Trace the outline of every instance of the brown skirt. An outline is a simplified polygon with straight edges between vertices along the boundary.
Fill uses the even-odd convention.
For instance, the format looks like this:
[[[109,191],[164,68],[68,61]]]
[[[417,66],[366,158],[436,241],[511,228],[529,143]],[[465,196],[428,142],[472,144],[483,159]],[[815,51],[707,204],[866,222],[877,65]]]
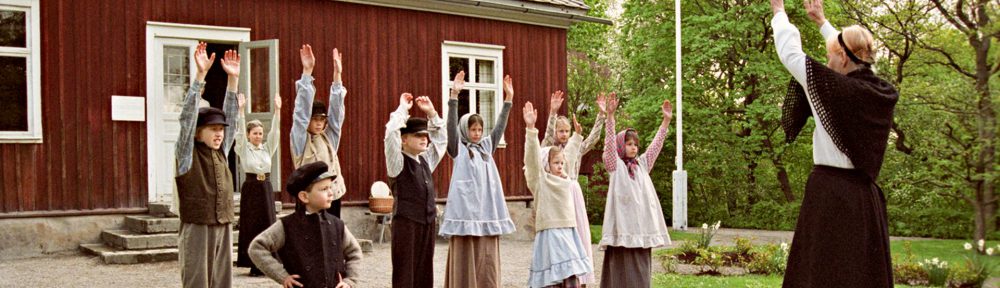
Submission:
[[[893,283],[885,201],[882,191],[860,171],[821,166],[815,166],[808,180],[790,251],[783,287],[892,287]]]
[[[605,288],[640,288],[651,287],[651,248],[631,248],[607,246],[605,252],[601,276],[600,287]]]
[[[276,220],[274,195],[269,177],[263,181],[257,180],[256,176],[251,177],[249,173],[241,188],[240,199],[240,218],[238,226],[239,236],[238,235],[237,267],[250,267],[253,273],[258,273],[260,272],[252,262],[247,252],[252,240],[258,235],[273,224]]]
[[[451,236],[449,242],[448,259],[445,274],[445,288],[451,287],[458,288],[489,288],[500,287],[501,274],[499,247],[499,236]]]

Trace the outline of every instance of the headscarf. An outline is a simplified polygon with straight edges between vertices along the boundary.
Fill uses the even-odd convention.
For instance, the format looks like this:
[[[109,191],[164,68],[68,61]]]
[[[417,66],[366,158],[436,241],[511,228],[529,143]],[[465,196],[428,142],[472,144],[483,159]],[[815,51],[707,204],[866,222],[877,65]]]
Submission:
[[[626,155],[626,135],[630,132],[637,134],[636,130],[632,128],[627,128],[616,135],[617,154],[620,159],[626,164],[630,177],[634,178],[634,173],[638,168],[638,162],[636,158],[628,158]]]
[[[490,152],[484,147],[481,145],[482,140],[473,144],[469,135],[470,133],[469,120],[472,115],[478,115],[476,114],[470,113],[462,116],[459,121],[459,128],[461,139],[462,144],[466,146],[470,151],[470,157],[474,158],[475,154],[471,152],[478,152],[482,157],[482,159],[489,159]]]

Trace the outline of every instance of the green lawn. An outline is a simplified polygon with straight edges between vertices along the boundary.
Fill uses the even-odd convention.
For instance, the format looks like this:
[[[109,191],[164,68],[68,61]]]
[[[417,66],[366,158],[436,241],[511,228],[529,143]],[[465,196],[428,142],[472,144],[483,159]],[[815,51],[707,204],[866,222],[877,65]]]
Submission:
[[[695,233],[679,231],[671,229],[668,229],[672,241],[683,241],[695,239],[699,238],[699,234]],[[598,244],[600,241],[602,233],[602,225],[591,225],[591,238],[593,244]]]
[[[757,275],[722,277],[666,274],[656,274],[653,279],[655,287],[780,287],[782,280],[782,276],[763,276]],[[951,265],[965,265],[966,258],[973,256],[972,252],[964,250],[963,245],[969,241],[959,240],[910,240],[913,253],[918,261],[925,259],[937,258],[943,261],[947,261]],[[894,257],[901,259],[904,255],[904,241],[891,241],[891,252]],[[693,233],[670,231],[674,241],[696,239],[699,234]],[[994,256],[987,257],[987,261],[991,262],[996,267],[1000,267],[1000,248]],[[988,241],[985,246],[997,248],[998,241]],[[996,270],[991,274],[995,277],[1000,276]],[[914,286],[898,285],[895,287],[912,287]],[[600,227],[596,226],[593,230],[599,231]],[[657,252],[667,253],[666,249]]]

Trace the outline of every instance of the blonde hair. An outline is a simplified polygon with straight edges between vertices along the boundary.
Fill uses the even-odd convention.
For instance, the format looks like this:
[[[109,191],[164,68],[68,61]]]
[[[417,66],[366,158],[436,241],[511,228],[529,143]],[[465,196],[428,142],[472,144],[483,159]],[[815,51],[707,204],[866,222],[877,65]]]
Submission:
[[[551,146],[551,147],[548,154],[548,160],[550,164],[551,162],[554,158],[556,156],[562,155],[563,149],[558,146]]]
[[[874,52],[873,48],[874,40],[872,34],[866,29],[858,25],[854,25],[844,28],[841,33],[844,42],[848,49],[860,60],[870,63],[874,63]],[[827,41],[827,48],[829,52],[840,54],[844,55],[845,59],[847,57],[837,38],[832,38]]]
[[[558,116],[556,122],[556,126],[557,130],[560,124],[564,125],[570,130],[572,130],[572,126],[569,120],[566,116]]]

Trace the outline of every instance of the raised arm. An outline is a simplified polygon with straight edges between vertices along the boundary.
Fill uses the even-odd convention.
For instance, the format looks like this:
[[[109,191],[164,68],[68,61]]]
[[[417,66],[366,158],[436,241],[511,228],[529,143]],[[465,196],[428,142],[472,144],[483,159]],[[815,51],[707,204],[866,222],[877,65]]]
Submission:
[[[238,110],[237,123],[234,135],[235,141],[235,150],[240,159],[244,158],[246,154],[246,150],[249,145],[247,137],[246,127],[247,127],[245,116],[245,96],[242,92],[237,95]],[[236,166],[239,170],[242,167]]]
[[[615,125],[615,118],[613,114],[617,107],[618,102],[616,94],[612,93],[608,98],[600,97],[598,99],[598,105],[602,112],[608,115],[605,126],[606,133],[605,138],[605,145],[603,154],[603,158],[605,165],[605,169],[609,172],[615,171],[618,158],[617,151]]]
[[[274,99],[274,108],[275,108],[271,123],[271,127],[268,133],[266,142],[265,147],[272,158],[275,156],[277,151],[280,146],[279,140],[280,136],[280,119],[282,103],[282,100],[279,94],[275,94]]]
[[[605,118],[603,113],[598,113],[593,126],[590,132],[586,138],[582,141],[581,148],[580,157],[582,157],[592,150],[598,142],[599,136],[601,135],[601,131],[605,122]]]
[[[821,27],[820,28],[820,32],[825,40],[829,40],[837,36],[839,33],[835,27],[826,19],[823,7],[823,0],[805,0],[802,2],[807,13],[808,18]]]
[[[443,158],[445,151],[445,147],[448,140],[447,134],[444,129],[445,121],[439,116],[434,107],[432,102],[428,96],[420,96],[415,101],[417,106],[424,112],[428,119],[428,126],[429,136],[428,149],[426,153],[426,158],[428,162],[429,168],[433,171]]]
[[[311,76],[315,63],[315,57],[310,45],[303,45],[299,52],[303,67],[303,72],[300,80],[296,81],[296,90],[297,94],[294,103],[292,127],[290,133],[291,150],[293,157],[299,157],[304,153],[305,145],[308,136],[307,129],[311,116],[311,110],[315,94],[315,87],[313,84],[313,77]]]
[[[563,95],[565,94],[561,91],[557,91],[550,94],[548,117],[546,128],[542,143],[542,146],[551,146],[556,143],[555,138],[555,124],[558,117],[558,112],[564,100]]]
[[[668,132],[670,121],[672,118],[672,106],[669,100],[665,99],[661,107],[661,111],[663,114],[663,119],[655,137],[653,141],[647,149],[645,153],[642,157],[646,161],[648,172],[651,171],[661,150],[667,134]]]
[[[504,91],[506,95],[500,114],[497,117],[495,124],[491,133],[491,138],[494,144],[491,153],[495,151],[504,133],[507,123],[510,110],[512,106],[512,101],[514,94],[512,81],[510,76],[508,74],[504,79]]]
[[[334,63],[334,81],[331,85],[330,90],[328,114],[329,116],[327,119],[329,127],[325,131],[332,147],[334,152],[339,151],[339,146],[342,135],[342,128],[345,118],[345,110],[344,101],[347,91],[342,82],[342,56],[336,47],[333,51]]]
[[[180,122],[180,130],[178,138],[175,144],[176,176],[182,175],[191,169],[193,152],[198,113],[198,109],[197,104],[203,90],[207,73],[216,58],[213,52],[209,58],[206,51],[206,44],[203,42],[198,44],[195,53],[195,62],[198,71],[195,80],[191,85],[183,101],[179,122]]]
[[[523,116],[526,127],[526,131],[524,149],[524,173],[529,192],[533,193],[537,193],[539,179],[542,175],[544,167],[539,167],[539,160],[541,147],[538,138],[538,131],[535,127],[535,123],[537,119],[537,110],[532,106],[531,102],[527,102],[523,108]]]
[[[783,1],[779,0],[772,0],[772,9],[775,13],[771,21],[772,28],[774,31],[776,50],[781,62],[797,81],[804,86],[806,86],[806,55],[802,49],[800,34],[799,30],[791,24],[786,13],[784,12]]]
[[[458,97],[464,86],[466,73],[464,71],[460,71],[455,77],[453,81],[453,86],[450,91],[450,97],[448,103],[447,135],[448,134],[453,136],[447,139],[447,154],[453,158],[458,157],[458,149],[460,138],[458,123],[459,119],[458,114]]]
[[[386,161],[387,173],[388,177],[395,177],[399,175],[403,169],[404,163],[403,155],[401,151],[402,145],[401,134],[400,129],[404,127],[405,123],[409,116],[408,111],[413,104],[413,96],[409,93],[403,93],[400,97],[398,108],[390,114],[390,118],[386,126],[384,142],[384,152]]]
[[[238,106],[236,96],[238,89],[238,81],[240,70],[240,57],[237,51],[233,50],[227,50],[221,62],[222,67],[228,76],[227,90],[223,106],[223,110],[228,125],[224,128],[223,152],[228,155],[235,139],[234,135]]]

